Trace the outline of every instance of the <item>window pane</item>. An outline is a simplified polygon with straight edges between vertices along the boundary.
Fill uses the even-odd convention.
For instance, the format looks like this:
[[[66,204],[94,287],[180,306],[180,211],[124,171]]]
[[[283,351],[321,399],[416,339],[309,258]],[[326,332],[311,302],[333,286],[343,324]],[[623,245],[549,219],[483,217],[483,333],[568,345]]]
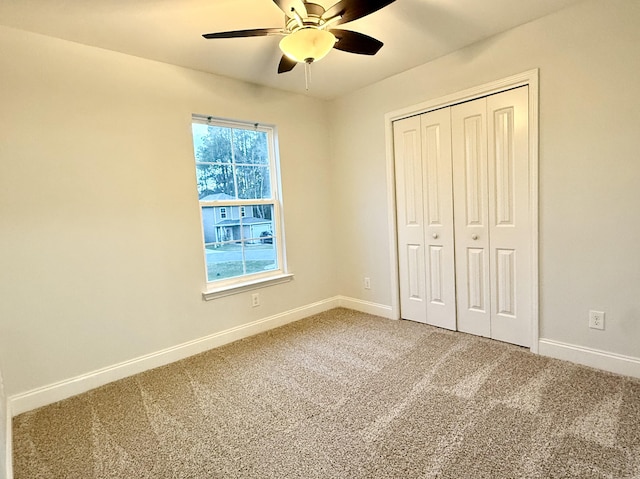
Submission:
[[[268,150],[267,133],[259,131],[234,129],[233,134],[234,158],[236,163],[241,164],[260,164],[269,165]]]
[[[207,279],[213,281],[241,276],[245,274],[251,274],[278,269],[275,240],[268,238],[256,243],[247,241],[236,241],[224,243],[212,243],[206,245]]]
[[[239,223],[229,216],[233,209],[228,207],[202,207],[202,211],[203,231],[205,244],[228,242],[241,239],[239,231],[234,230],[234,223]]]
[[[238,166],[236,169],[236,174],[238,190],[238,197],[241,199],[271,199],[270,175],[268,167],[264,166]]]
[[[233,168],[231,165],[213,164],[196,164],[196,170],[199,199],[207,201],[235,199],[235,191],[233,175]]]
[[[201,211],[203,226],[203,230],[204,240],[205,244],[214,243],[218,241],[215,226],[215,221],[214,216],[215,212],[215,208],[209,207],[203,207]]]
[[[215,243],[206,245],[205,251],[206,255],[207,275],[208,282],[245,275],[244,266],[242,242],[238,241],[225,243]]]
[[[253,205],[245,207],[245,215],[242,219],[242,239],[254,243],[266,243],[263,238],[269,239],[273,237],[274,226],[273,219],[273,205]]]
[[[243,220],[245,232],[245,237],[247,245],[245,253],[247,273],[256,273],[278,269],[276,244],[274,236],[274,223],[273,219],[274,209],[273,205],[253,205],[246,208],[247,215]]]
[[[278,269],[276,249],[275,241],[271,238],[262,238],[260,243],[250,243],[246,245],[245,253],[246,265],[246,270],[247,274],[258,273],[266,271]]]
[[[196,162],[221,163],[230,163],[232,160],[232,140],[231,129],[222,127],[193,123],[192,127],[195,156]]]
[[[248,206],[202,207],[203,232],[206,252],[207,272],[208,281],[214,281],[249,274],[278,269],[276,246],[273,234],[274,228],[273,215],[274,209],[273,205],[246,205]]]

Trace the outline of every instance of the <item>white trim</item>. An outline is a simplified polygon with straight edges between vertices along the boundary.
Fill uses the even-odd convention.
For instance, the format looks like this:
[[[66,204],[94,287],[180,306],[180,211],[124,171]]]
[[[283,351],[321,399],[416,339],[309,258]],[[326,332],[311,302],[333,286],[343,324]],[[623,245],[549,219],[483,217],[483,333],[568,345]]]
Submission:
[[[219,288],[207,290],[202,292],[203,299],[207,301],[248,291],[288,282],[294,279],[294,274],[280,274],[276,276],[270,276],[250,281],[245,281],[240,283],[232,284]]]
[[[469,101],[510,89],[531,84],[533,82],[537,83],[539,69],[533,69],[528,71],[471,88],[435,99],[430,100],[385,114],[385,121],[388,127],[394,121],[423,113]]]
[[[388,221],[391,262],[391,305],[393,318],[400,318],[399,269],[397,247],[395,181],[393,138],[393,122],[401,119],[483,97],[521,86],[529,85],[529,111],[530,179],[531,183],[530,194],[531,207],[532,261],[532,289],[531,352],[538,353],[539,335],[539,274],[538,241],[539,234],[538,219],[538,204],[539,126],[538,122],[539,82],[539,69],[534,69],[459,92],[394,111],[385,114],[385,130],[387,173],[387,189]]]
[[[12,445],[12,416],[9,404],[7,403],[4,411],[0,411],[0,413],[4,414],[6,418],[6,426],[2,432],[5,436],[5,449],[3,452],[5,455],[4,459],[5,471],[5,479],[12,479],[13,475],[12,460],[13,460],[12,453],[13,450]],[[0,471],[0,473],[4,471]]]
[[[386,170],[387,182],[387,201],[388,221],[389,243],[390,266],[391,272],[390,277],[391,309],[392,319],[400,319],[401,315],[400,308],[400,298],[398,248],[397,220],[396,207],[395,182],[395,167],[394,152],[393,129],[393,120],[400,119],[386,114],[385,119]]]
[[[274,124],[254,122],[244,120],[223,118],[210,115],[200,114],[195,113],[191,115],[192,122],[195,122],[207,125],[221,126],[231,128],[250,130],[253,129],[257,131],[266,132],[275,128]]]
[[[633,377],[640,378],[640,358],[628,356],[552,340],[541,338],[539,341],[539,347],[538,351],[541,355],[568,361],[619,374]]]
[[[0,370],[0,417],[3,419],[0,422],[0,436],[2,440],[0,442],[1,447],[0,450],[0,478],[9,479],[13,478],[12,469],[12,417],[10,411],[10,407],[8,399],[5,394],[4,383],[2,372]]]
[[[338,306],[378,316],[389,319],[399,319],[393,313],[393,307],[388,305],[384,305],[344,296],[337,296]]]
[[[529,154],[530,206],[531,246],[531,295],[532,299],[531,310],[532,317],[531,324],[531,343],[530,352],[537,354],[539,350],[539,215],[539,108],[539,69],[526,71],[529,97]]]
[[[231,342],[241,339],[338,307],[340,303],[339,297],[334,297],[242,325],[156,352],[72,378],[9,397],[8,402],[9,410],[14,416],[70,397],[123,378],[174,362]]]

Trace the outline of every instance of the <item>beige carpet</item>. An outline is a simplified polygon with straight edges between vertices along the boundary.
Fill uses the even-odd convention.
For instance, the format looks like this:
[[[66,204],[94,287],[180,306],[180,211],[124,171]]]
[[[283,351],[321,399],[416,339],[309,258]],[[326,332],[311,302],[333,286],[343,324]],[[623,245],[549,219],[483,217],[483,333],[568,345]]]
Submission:
[[[521,348],[406,321],[390,321],[341,308],[112,384],[56,404],[14,418],[14,479],[59,478],[128,478],[466,478],[640,478],[640,382],[531,354]]]

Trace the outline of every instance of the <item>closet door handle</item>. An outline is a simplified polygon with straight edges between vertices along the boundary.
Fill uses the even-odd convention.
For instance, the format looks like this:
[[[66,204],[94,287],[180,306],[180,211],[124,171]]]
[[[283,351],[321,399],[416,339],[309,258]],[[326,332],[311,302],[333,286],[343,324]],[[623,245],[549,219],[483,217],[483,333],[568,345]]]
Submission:
[[[435,239],[436,239],[440,236],[436,233],[433,233],[432,237]]]
[[[479,236],[476,234],[474,234],[471,236],[472,240],[478,240]]]

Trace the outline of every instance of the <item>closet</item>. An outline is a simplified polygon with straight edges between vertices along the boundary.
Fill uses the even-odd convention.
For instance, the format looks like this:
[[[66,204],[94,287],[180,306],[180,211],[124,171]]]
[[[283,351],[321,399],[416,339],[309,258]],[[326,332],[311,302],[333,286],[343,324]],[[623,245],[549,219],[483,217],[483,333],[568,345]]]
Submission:
[[[531,346],[531,273],[532,245],[529,159],[528,86],[514,89],[396,121],[393,125],[401,317],[449,329],[462,331],[524,346]]]

